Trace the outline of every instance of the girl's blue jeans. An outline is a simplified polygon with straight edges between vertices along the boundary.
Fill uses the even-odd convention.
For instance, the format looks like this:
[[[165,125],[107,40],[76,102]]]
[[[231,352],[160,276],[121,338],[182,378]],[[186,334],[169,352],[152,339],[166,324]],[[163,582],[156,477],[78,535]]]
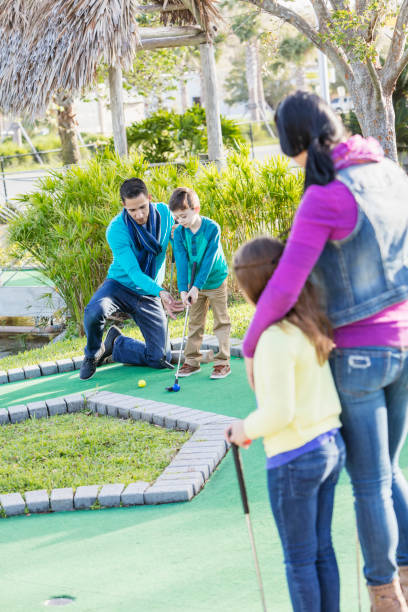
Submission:
[[[288,585],[294,612],[339,612],[339,574],[331,538],[331,526],[335,487],[341,470],[345,461],[345,449],[341,434],[337,432],[318,448],[306,453],[279,467],[267,470],[269,495],[271,506],[282,544]]]
[[[137,294],[113,279],[106,279],[99,289],[94,294],[85,309],[84,316],[84,325],[87,341],[85,352],[85,357],[94,357],[100,348],[106,319],[117,310],[128,313],[139,327],[145,340],[145,343],[123,335],[118,337],[114,344],[113,351],[113,360],[117,362],[136,365],[143,365],[158,368],[163,367],[162,360],[165,355],[166,331],[166,318],[160,297],[146,296]],[[167,360],[171,357],[169,340],[166,355]]]
[[[408,484],[399,467],[399,456],[407,435],[408,421],[408,350],[386,347],[336,348],[331,359],[331,365],[342,406],[342,432],[347,451],[346,467],[352,482],[359,538],[364,558],[364,572],[368,585],[380,585],[390,583],[396,575],[397,565],[408,566]]]

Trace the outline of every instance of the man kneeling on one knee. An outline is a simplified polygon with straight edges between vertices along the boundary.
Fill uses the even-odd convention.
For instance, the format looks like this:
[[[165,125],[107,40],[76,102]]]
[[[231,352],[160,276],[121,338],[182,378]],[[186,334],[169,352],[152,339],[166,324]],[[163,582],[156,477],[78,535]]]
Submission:
[[[80,372],[80,378],[87,381],[111,354],[115,362],[159,368],[166,367],[166,363],[170,358],[170,343],[166,346],[166,322],[164,308],[170,317],[175,318],[175,313],[181,311],[184,307],[181,302],[177,302],[162,286],[165,270],[165,255],[174,221],[167,204],[161,203],[153,203],[144,182],[136,177],[125,181],[120,188],[120,194],[124,209],[113,218],[106,231],[107,241],[112,251],[113,261],[108,271],[107,277],[85,308],[84,325],[87,341],[84,360]],[[102,338],[106,320],[116,311],[121,311],[129,314],[140,328],[145,341],[143,342],[124,336],[117,327],[111,326],[103,343]]]

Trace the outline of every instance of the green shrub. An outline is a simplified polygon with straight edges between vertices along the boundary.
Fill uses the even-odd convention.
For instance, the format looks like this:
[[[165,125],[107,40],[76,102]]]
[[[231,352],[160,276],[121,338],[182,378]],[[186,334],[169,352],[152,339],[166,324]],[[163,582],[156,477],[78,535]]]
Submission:
[[[151,163],[168,161],[189,155],[197,155],[207,152],[208,144],[207,140],[206,119],[205,109],[195,104],[183,114],[178,114],[173,111],[169,111],[162,109],[142,121],[134,123],[127,128],[127,137],[129,149],[134,149],[143,154]],[[221,116],[221,124],[224,146],[228,149],[237,149],[244,141],[239,125],[234,121]]]
[[[176,152],[174,135],[175,129],[175,113],[162,109],[140,122],[134,123],[126,129],[129,151],[133,148],[142,152],[151,163],[158,162],[167,161],[175,158]]]
[[[24,165],[28,163],[30,159],[30,156],[15,158],[7,158],[8,156],[12,156],[20,154],[25,154],[30,152],[29,149],[24,146],[20,146],[15,143],[11,140],[7,139],[7,140],[0,144],[0,156],[6,158],[3,161],[4,167],[14,167],[18,165]]]
[[[25,205],[25,211],[9,226],[10,242],[16,244],[16,255],[25,257],[29,254],[43,266],[45,275],[50,278],[65,301],[70,315],[81,332],[84,307],[104,278],[111,261],[111,254],[105,238],[106,227],[115,214],[120,211],[119,189],[122,182],[131,176],[144,178],[155,201],[167,201],[173,189],[179,185],[194,186],[200,198],[202,214],[214,219],[220,224],[225,252],[229,259],[241,243],[256,235],[264,233],[283,234],[288,231],[302,191],[303,180],[302,173],[289,169],[286,158],[278,157],[259,163],[250,162],[248,147],[229,155],[225,168],[218,170],[215,164],[199,165],[197,158],[188,158],[183,166],[168,165],[151,168],[143,155],[123,160],[108,150],[102,155],[87,162],[83,167],[73,166],[64,171],[52,171],[49,176],[41,180],[37,191],[19,198]]]

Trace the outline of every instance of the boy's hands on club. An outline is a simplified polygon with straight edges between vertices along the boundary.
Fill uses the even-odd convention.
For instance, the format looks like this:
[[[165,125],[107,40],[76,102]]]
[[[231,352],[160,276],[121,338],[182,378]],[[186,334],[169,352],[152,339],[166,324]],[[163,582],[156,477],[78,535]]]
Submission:
[[[232,423],[226,428],[225,433],[225,437],[228,442],[236,444],[238,446],[247,448],[251,442],[245,432],[244,427],[244,420],[237,420]]]
[[[181,295],[181,299],[185,307],[189,306],[197,302],[198,296],[199,291],[197,287],[193,286],[188,292],[182,291],[180,295]]]
[[[175,313],[181,312],[184,308],[184,304],[180,301],[176,301],[168,291],[162,290],[159,294],[164,308],[168,314],[172,319],[176,319]]]

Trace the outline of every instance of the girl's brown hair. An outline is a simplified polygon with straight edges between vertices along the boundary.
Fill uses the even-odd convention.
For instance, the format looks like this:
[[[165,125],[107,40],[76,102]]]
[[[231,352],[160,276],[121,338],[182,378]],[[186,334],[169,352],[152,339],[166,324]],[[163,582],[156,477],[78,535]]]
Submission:
[[[238,283],[240,287],[251,301],[256,304],[259,298],[275,269],[284,250],[284,244],[275,238],[261,237],[250,241],[239,248],[234,257],[234,268]],[[295,305],[283,318],[300,328],[309,339],[315,347],[318,361],[321,365],[326,361],[333,347],[332,330],[329,320],[320,307],[316,291],[309,279],[304,286]]]

